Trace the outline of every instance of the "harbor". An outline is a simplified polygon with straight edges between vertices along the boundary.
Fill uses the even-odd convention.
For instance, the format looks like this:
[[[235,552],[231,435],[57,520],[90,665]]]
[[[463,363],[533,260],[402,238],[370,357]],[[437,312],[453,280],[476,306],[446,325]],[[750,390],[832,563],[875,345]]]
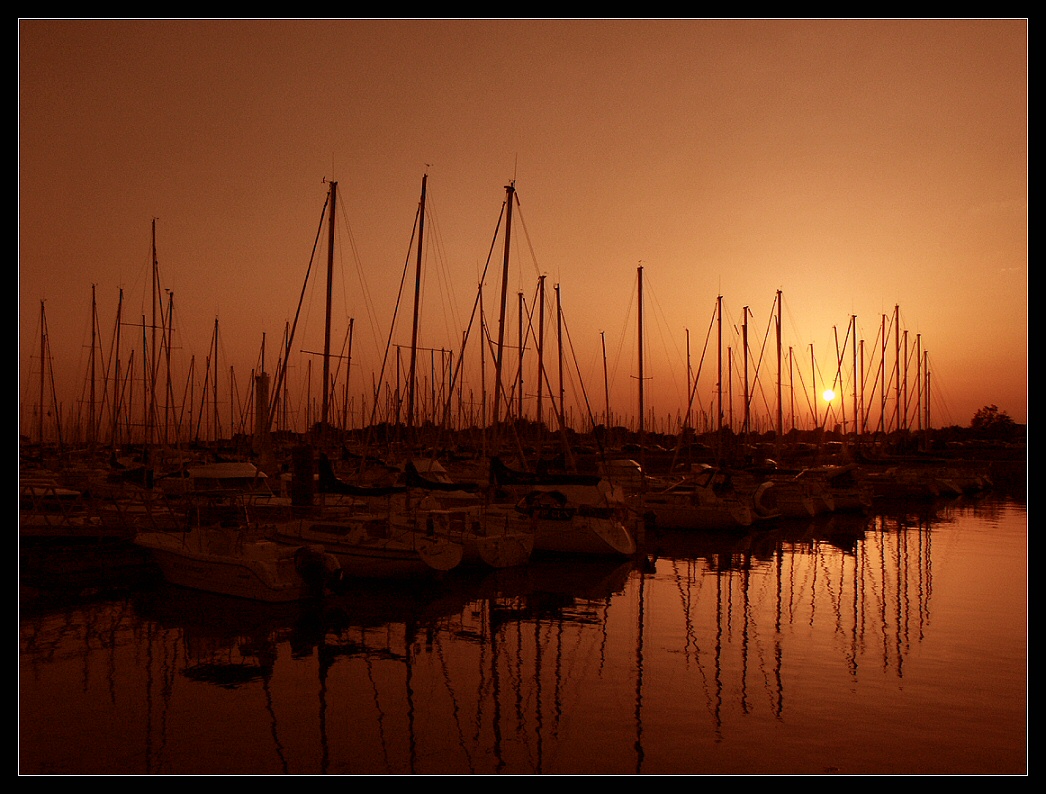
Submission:
[[[1028,767],[1026,517],[1025,504],[997,494],[779,523],[748,533],[660,532],[643,559],[534,559],[526,566],[497,570],[459,569],[424,583],[355,582],[321,602],[263,603],[174,587],[148,567],[111,565],[94,576],[55,576],[55,560],[23,570],[20,621],[20,770],[22,774],[189,775],[856,774],[1023,774]]]
[[[1028,770],[1028,20],[484,19],[18,19],[19,40],[18,770],[21,776],[1024,775]]]

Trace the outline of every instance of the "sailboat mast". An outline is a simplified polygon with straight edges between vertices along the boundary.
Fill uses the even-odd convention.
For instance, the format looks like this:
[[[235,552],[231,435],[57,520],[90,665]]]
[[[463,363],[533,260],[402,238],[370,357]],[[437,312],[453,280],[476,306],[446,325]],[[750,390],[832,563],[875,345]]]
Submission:
[[[743,434],[748,435],[750,428],[750,396],[749,373],[749,353],[748,330],[748,318],[750,313],[749,306],[743,307],[743,323],[742,327],[743,343],[743,364],[744,406],[742,428]]]
[[[495,386],[493,412],[493,425],[497,426],[500,416],[500,402],[502,391],[502,367],[508,283],[512,218],[514,199],[514,181],[506,186],[507,202],[506,227],[505,232],[503,266],[501,285],[501,297],[499,313],[499,319],[498,342],[496,351],[495,372]]]
[[[120,347],[122,316],[123,290],[121,287],[119,293],[116,320],[113,388],[112,411],[113,409],[111,446],[114,450],[118,446],[120,416],[122,411],[122,397],[123,393],[121,375]]]
[[[414,427],[417,342],[418,330],[421,275],[424,234],[425,208],[427,185],[427,174],[423,175],[419,207],[418,240],[416,264],[412,335],[410,358],[410,367],[408,375],[408,404],[407,425],[408,431]]]
[[[886,396],[887,392],[886,375],[887,321],[887,314],[882,314],[881,319],[880,371],[880,424],[879,428],[881,433],[886,433],[886,428],[885,420],[886,412]]]
[[[810,348],[811,372],[811,382],[812,400],[811,400],[813,420],[813,429],[819,429],[819,423],[817,403],[816,368],[814,350],[814,346],[811,342]]]
[[[539,296],[538,305],[539,313],[537,363],[537,419],[540,428],[543,419],[543,388],[544,368],[543,364],[545,297],[545,275],[539,276]]]
[[[329,411],[330,373],[330,355],[332,292],[336,219],[337,182],[332,180],[330,191],[330,214],[328,232],[328,261],[326,291],[325,329],[323,360],[323,371],[321,407],[321,431],[326,432]]]
[[[166,379],[164,407],[164,444],[169,443],[169,437],[171,418],[171,413],[174,401],[173,396],[173,386],[171,378],[171,344],[173,332],[173,310],[174,294],[171,290],[168,294],[167,321],[164,326],[164,339]]]
[[[524,321],[525,307],[524,294],[521,289],[518,294],[517,304],[518,320],[518,331],[517,335],[519,354],[518,353],[519,365],[517,376],[517,392],[518,418],[522,419],[524,415],[524,395],[523,391],[524,383],[523,371],[524,361]]]
[[[154,218],[151,225],[152,249],[152,300],[150,361],[148,369],[146,431],[146,442],[151,445],[153,428],[155,417],[155,385],[157,370],[157,349],[156,345],[158,284],[158,265],[156,247],[156,219]]]
[[[90,371],[90,390],[89,425],[87,441],[93,446],[96,440],[96,395],[95,391],[96,385],[95,381],[96,375],[95,369],[96,357],[96,339],[97,317],[96,286],[92,284],[91,336]]]
[[[219,321],[216,316],[214,326],[213,375],[212,390],[213,402],[214,440],[216,445],[220,438],[220,429],[219,431],[220,415],[218,386],[219,376],[219,363],[218,359],[219,341],[219,329],[218,325]]]
[[[855,440],[859,437],[860,430],[859,421],[858,398],[858,391],[857,342],[857,332],[856,315],[851,315],[852,375],[854,380],[853,403],[853,410],[854,416],[853,423]]]
[[[608,374],[606,348],[605,339],[605,332],[600,332],[602,352],[604,383],[605,415],[605,423],[608,431],[611,425]]]
[[[717,296],[717,421],[716,428],[717,432],[722,430],[723,418],[722,393],[722,295]]]
[[[639,383],[639,422],[638,426],[639,434],[640,451],[641,457],[644,449],[645,425],[645,408],[643,331],[643,266],[638,266],[638,287],[637,291],[638,305],[638,363],[639,373],[638,377]]]
[[[916,362],[916,400],[917,404],[916,415],[916,429],[921,432],[923,424],[922,410],[923,398],[922,373],[921,334],[916,334],[916,350],[915,354]]]
[[[562,315],[561,286],[558,282],[555,286],[557,309],[557,344],[559,396],[559,413],[561,425],[565,423],[565,391],[563,371],[563,348]]]
[[[40,342],[40,368],[39,391],[38,436],[39,443],[43,446],[44,436],[44,425],[45,405],[44,401],[45,385],[46,351],[46,327],[44,301],[41,299]]]
[[[343,429],[349,430],[349,392],[352,352],[354,318],[349,317],[348,340],[348,345],[346,363],[346,371],[344,391],[343,421],[342,423]]]
[[[901,380],[900,376],[901,356],[899,324],[899,306],[895,304],[894,313],[894,369],[895,415],[896,421],[894,430],[902,430],[902,422],[901,413],[902,409],[901,392]]]
[[[685,330],[687,373],[687,391],[688,399],[685,420],[685,426],[688,430],[692,428],[692,404],[694,391],[693,380],[693,373],[691,361],[690,336],[690,331],[687,327]]]
[[[777,290],[776,337],[777,375],[777,391],[776,420],[778,445],[782,441],[783,433],[782,374],[782,322],[781,318],[782,312],[782,291]]]

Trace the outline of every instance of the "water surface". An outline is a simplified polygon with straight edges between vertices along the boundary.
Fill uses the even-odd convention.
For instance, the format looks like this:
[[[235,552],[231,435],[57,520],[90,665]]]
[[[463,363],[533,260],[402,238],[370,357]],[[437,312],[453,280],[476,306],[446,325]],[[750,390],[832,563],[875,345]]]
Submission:
[[[433,587],[356,587],[319,607],[270,607],[173,589],[131,568],[63,577],[45,562],[23,577],[20,622],[20,772],[32,774],[1025,774],[1027,769],[1027,515],[1025,505],[997,497],[781,524],[744,536],[670,535],[648,538],[645,558],[623,562],[545,561],[517,571],[453,576]]]

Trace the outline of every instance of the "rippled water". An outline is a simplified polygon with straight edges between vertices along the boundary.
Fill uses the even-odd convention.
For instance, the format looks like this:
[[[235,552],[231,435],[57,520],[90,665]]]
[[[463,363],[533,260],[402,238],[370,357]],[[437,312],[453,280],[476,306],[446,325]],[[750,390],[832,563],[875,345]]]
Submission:
[[[44,561],[23,577],[20,622],[20,770],[21,774],[1023,774],[1027,771],[1027,510],[1022,503],[990,498],[762,529],[749,536],[678,535],[649,538],[645,561],[620,563],[550,561],[509,573],[457,576],[415,593],[392,587],[354,589],[318,608],[263,607],[174,589],[116,567],[92,579],[56,575],[59,561]]]

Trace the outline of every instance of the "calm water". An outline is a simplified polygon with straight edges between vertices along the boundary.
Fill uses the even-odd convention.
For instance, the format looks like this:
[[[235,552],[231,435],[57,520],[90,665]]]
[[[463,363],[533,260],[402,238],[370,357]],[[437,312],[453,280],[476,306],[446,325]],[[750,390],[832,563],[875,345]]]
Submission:
[[[77,590],[71,574],[64,588],[22,589],[20,623],[20,773],[29,774],[1026,774],[1027,766],[1027,514],[1024,504],[990,498],[846,519],[782,525],[741,538],[698,535],[651,538],[648,564],[546,563],[510,574],[456,577],[420,593],[385,587],[347,593],[319,608],[262,608],[138,581],[117,570],[104,574],[105,586]]]

